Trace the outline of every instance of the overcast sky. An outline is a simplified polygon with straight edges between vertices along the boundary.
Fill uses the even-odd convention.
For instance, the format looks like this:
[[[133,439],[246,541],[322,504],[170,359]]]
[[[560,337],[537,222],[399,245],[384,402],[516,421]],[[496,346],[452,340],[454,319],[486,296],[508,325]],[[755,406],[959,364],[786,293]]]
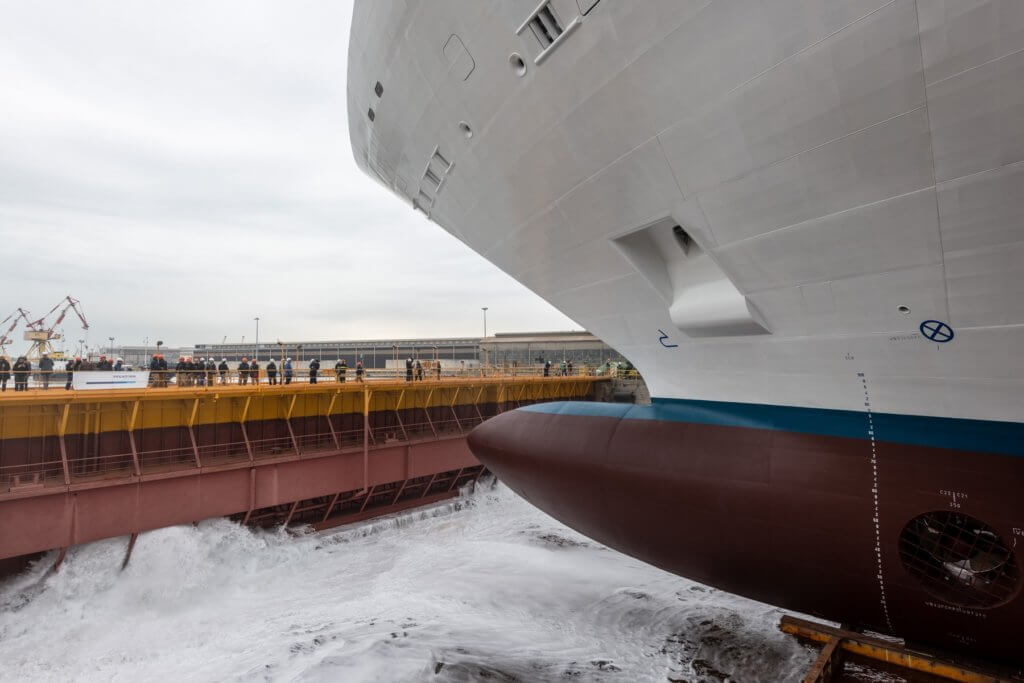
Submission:
[[[273,2],[40,1],[0,0],[0,320],[19,305],[40,317],[67,293],[80,299],[90,322],[90,343],[141,344],[146,336],[173,345],[253,338],[258,314],[261,340],[479,335],[482,330],[480,306],[488,306],[489,332],[577,328],[570,320],[359,172],[350,154],[345,101],[345,77],[351,3],[335,1]],[[82,338],[78,325],[69,321],[63,326],[69,339]]]

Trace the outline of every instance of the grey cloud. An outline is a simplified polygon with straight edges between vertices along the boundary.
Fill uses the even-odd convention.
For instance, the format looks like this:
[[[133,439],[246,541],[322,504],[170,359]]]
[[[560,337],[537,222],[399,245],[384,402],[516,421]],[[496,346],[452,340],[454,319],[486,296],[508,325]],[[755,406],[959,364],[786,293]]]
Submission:
[[[0,317],[20,304],[42,314],[67,292],[80,298],[92,323],[90,339],[140,343],[145,336],[179,344],[251,337],[254,315],[261,315],[261,338],[313,338],[476,334],[481,327],[479,306],[488,304],[490,329],[568,329],[573,323],[452,237],[407,208],[356,169],[348,148],[344,78],[351,4],[330,2],[67,2],[29,3],[0,0],[0,309]]]

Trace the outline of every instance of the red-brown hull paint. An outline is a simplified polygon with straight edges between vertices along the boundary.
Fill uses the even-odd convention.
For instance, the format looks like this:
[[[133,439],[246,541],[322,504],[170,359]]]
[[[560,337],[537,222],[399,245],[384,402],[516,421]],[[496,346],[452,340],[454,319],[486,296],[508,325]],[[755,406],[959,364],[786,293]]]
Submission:
[[[910,519],[925,512],[948,509],[949,499],[941,492],[953,485],[973,491],[962,511],[982,519],[1008,539],[1024,519],[1020,457],[878,442],[881,554],[876,549],[871,443],[867,440],[765,429],[682,422],[555,414],[517,410],[495,417],[474,430],[468,440],[474,454],[507,485],[545,512],[600,542],[672,572],[747,597],[837,621],[850,623],[946,649],[1020,663],[1024,661],[1024,600],[1017,594],[1000,606],[988,609],[956,609],[929,595],[901,565],[898,548],[899,532]],[[883,589],[889,608],[882,608]],[[1018,565],[1024,558],[1016,548]]]
[[[215,517],[242,514],[343,492],[360,492],[365,482],[368,487],[388,487],[395,503],[399,502],[397,487],[405,482],[457,472],[450,484],[465,483],[463,473],[477,475],[480,466],[465,444],[465,437],[455,435],[446,438],[375,444],[368,449],[365,472],[362,448],[327,449],[300,455],[285,450],[279,457],[261,457],[252,462],[246,458],[195,468],[188,454],[174,470],[118,478],[78,479],[68,486],[54,485],[0,497],[0,559],[6,558]],[[418,485],[410,494],[432,495],[439,492],[436,487]],[[339,501],[336,512],[346,512]]]

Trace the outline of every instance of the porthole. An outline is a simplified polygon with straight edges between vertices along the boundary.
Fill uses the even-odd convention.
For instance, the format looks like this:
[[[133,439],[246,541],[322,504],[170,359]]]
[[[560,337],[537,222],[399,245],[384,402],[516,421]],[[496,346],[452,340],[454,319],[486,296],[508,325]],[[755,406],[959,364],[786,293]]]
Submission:
[[[968,515],[949,511],[938,511],[924,514],[912,519],[902,530],[899,540],[900,557],[904,567],[928,593],[945,602],[967,608],[987,608],[996,606],[1009,600],[1018,590],[1020,583],[1020,573],[1013,550],[992,528],[979,520]]]
[[[471,128],[468,123],[464,121],[459,121],[458,127],[461,133],[468,139],[473,138],[473,132]]]
[[[897,310],[901,313],[905,315],[910,314],[911,310],[908,306],[904,305],[898,305]]]
[[[375,119],[375,113],[374,111],[371,107],[368,111],[368,118],[372,123]]]
[[[383,93],[383,87],[380,81],[377,81],[374,87],[374,91],[377,97],[381,97]]]
[[[509,59],[510,65],[516,75],[521,77],[525,75],[527,71],[527,65],[521,56],[517,53],[512,53]]]

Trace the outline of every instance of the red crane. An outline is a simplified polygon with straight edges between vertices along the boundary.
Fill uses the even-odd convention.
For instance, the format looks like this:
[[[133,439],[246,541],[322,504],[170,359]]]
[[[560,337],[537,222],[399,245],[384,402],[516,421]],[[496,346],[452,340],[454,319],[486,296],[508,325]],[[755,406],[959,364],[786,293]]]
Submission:
[[[68,295],[55,306],[43,317],[32,322],[26,318],[26,325],[29,329],[24,333],[24,338],[33,343],[26,355],[30,362],[37,362],[43,354],[55,354],[52,344],[53,341],[61,339],[61,334],[55,332],[56,328],[62,323],[68,311],[73,310],[81,322],[83,329],[88,330],[89,326],[80,306],[80,301]],[[46,327],[45,319],[58,310],[60,311],[53,323]]]
[[[2,321],[0,321],[0,327],[10,321],[10,325],[0,336],[0,355],[6,355],[6,347],[14,340],[10,335],[22,319],[29,323],[29,313],[23,309],[19,307],[15,311]]]

